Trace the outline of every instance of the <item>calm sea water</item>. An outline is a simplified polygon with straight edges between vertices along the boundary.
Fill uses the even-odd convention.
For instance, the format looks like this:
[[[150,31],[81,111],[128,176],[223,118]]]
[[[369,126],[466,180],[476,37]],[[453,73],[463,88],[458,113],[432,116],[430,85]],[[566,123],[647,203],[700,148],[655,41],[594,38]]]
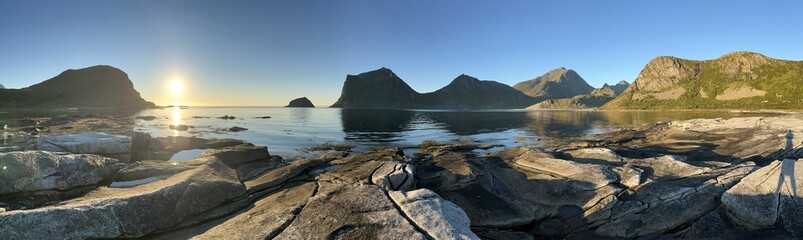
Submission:
[[[427,140],[442,142],[471,141],[509,146],[526,145],[538,145],[550,138],[588,138],[594,134],[602,133],[625,127],[632,127],[659,121],[678,120],[697,118],[726,118],[740,116],[736,113],[724,112],[654,111],[428,111],[309,108],[285,108],[259,107],[249,108],[219,107],[195,107],[186,109],[172,108],[144,110],[134,114],[140,116],[156,116],[155,120],[137,120],[136,130],[150,133],[154,136],[190,136],[243,139],[258,145],[268,146],[271,153],[287,157],[305,155],[297,150],[326,143],[355,145],[359,149],[381,146],[412,146]],[[190,125],[189,131],[170,130],[169,126],[179,124]],[[230,132],[226,130],[235,126],[249,129],[241,132]],[[232,120],[218,119],[224,115],[235,116]]]

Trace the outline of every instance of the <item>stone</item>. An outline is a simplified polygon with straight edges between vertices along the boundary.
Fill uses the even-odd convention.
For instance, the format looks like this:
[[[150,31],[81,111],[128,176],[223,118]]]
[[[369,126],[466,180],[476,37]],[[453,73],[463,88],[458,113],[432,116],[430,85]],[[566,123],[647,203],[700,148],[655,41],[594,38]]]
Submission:
[[[372,177],[372,182],[376,185],[390,191],[402,191],[411,189],[415,187],[414,178],[414,169],[412,165],[403,163],[393,162],[385,162],[375,171]]]
[[[89,154],[77,154],[57,153],[42,151],[23,151],[21,152],[0,153],[0,195],[7,194],[45,190],[66,190],[81,186],[95,185],[111,178],[118,168],[118,160]]]
[[[152,121],[156,119],[156,117],[154,116],[136,116],[135,119],[138,119],[148,121]]]
[[[304,183],[296,186],[292,186],[284,188],[268,195],[264,198],[257,201],[249,208],[218,224],[196,236],[191,239],[271,239],[275,237],[280,233],[294,220],[310,198],[315,194],[317,184],[313,183]],[[175,239],[179,237],[168,237],[168,239]]]
[[[324,160],[314,159],[299,159],[289,163],[289,164],[279,167],[277,167],[259,176],[247,181],[243,182],[249,194],[250,194],[275,187],[313,167],[323,164]]]
[[[82,197],[52,206],[29,210],[0,213],[0,232],[4,233],[4,238],[17,239],[55,239],[118,238],[137,238],[153,232],[169,229],[187,218],[209,210],[245,194],[245,189],[237,178],[235,171],[219,161],[212,161],[207,165],[179,173],[165,179],[129,188],[110,188],[102,187]]]
[[[402,214],[381,188],[373,185],[356,185],[340,183],[319,182],[319,190],[307,203],[292,223],[274,239],[313,239],[317,238],[336,239],[426,239],[427,236],[418,231]]]
[[[392,191],[388,194],[394,202],[414,224],[425,232],[429,236],[435,239],[480,239],[470,229],[470,220],[463,210],[456,205],[439,197],[436,193],[426,189],[420,189],[412,191]]]
[[[221,159],[224,163],[230,167],[235,168],[243,164],[255,161],[269,159],[270,155],[266,146],[255,146],[251,144],[242,144],[240,145],[230,146],[219,148],[206,150],[200,157],[212,156]]]
[[[719,198],[722,194],[750,172],[755,166],[752,162],[748,162],[704,174],[686,178],[674,178],[668,181],[650,183],[640,187],[630,196],[623,196],[609,207],[602,210],[609,216],[591,223],[598,226],[593,232],[601,236],[617,238],[632,238],[640,236],[652,236],[673,230],[697,219],[714,210],[720,206]]]
[[[228,120],[232,120],[237,118],[234,116],[225,115],[223,116],[218,117],[218,119]]]
[[[88,133],[61,135],[44,135],[36,139],[36,149],[41,150],[59,152],[68,152],[78,154],[94,154],[118,159],[124,162],[129,162],[131,157],[131,139],[126,136],[95,132]]]
[[[178,125],[170,125],[168,126],[169,128],[170,129],[178,131],[187,131],[190,127],[187,125],[180,124]]]
[[[803,235],[803,221],[795,218],[803,217],[802,209],[803,201],[800,197],[803,193],[803,187],[797,186],[797,181],[803,181],[803,174],[795,169],[803,167],[803,163],[790,159],[785,159],[781,161],[775,161],[766,166],[754,171],[733,187],[723,194],[721,198],[722,204],[738,224],[754,228],[759,228],[772,226],[779,222],[789,232],[797,236]]]
[[[235,126],[227,129],[229,132],[238,132],[247,130],[249,129],[241,127]]]

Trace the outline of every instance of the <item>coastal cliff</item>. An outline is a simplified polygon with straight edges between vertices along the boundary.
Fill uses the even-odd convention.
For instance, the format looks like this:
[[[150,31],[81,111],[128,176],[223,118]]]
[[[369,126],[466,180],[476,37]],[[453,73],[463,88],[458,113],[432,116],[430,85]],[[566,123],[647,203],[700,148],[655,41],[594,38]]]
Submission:
[[[0,89],[0,108],[27,108],[31,107],[54,108],[89,107],[105,108],[109,107],[118,108],[141,108],[154,107],[154,104],[141,98],[140,94],[135,90],[132,82],[126,73],[119,69],[104,65],[100,65],[76,70],[71,69],[43,82],[21,89]]]

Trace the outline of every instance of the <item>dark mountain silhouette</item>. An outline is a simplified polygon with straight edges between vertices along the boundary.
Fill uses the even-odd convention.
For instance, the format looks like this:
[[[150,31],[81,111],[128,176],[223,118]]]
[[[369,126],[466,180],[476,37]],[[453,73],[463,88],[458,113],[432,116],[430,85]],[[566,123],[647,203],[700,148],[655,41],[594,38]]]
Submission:
[[[127,74],[119,69],[110,66],[101,65],[75,70],[71,69],[43,82],[21,89],[0,89],[0,108],[21,108],[34,107],[57,108],[82,107],[95,107],[104,108],[108,107],[139,108],[156,107],[153,103],[144,100],[134,88],[132,83]]]
[[[450,109],[465,109],[470,108],[491,109],[522,108],[528,106],[536,100],[507,85],[493,81],[482,81],[476,78],[463,74],[454,79],[450,84],[434,92],[423,94],[423,102],[428,106]]]
[[[382,68],[380,69],[356,75],[347,75],[340,97],[331,107],[352,108],[407,108],[413,106],[417,106],[417,101],[420,95],[388,68]]]
[[[297,98],[289,102],[289,104],[285,107],[306,107],[313,108],[315,107],[310,100],[305,97],[300,97],[302,98]]]

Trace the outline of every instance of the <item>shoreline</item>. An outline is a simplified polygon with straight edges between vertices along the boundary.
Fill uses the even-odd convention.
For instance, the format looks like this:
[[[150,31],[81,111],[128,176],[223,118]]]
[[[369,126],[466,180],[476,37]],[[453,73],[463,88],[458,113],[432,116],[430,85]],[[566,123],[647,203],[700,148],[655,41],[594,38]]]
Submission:
[[[744,194],[747,188],[775,183],[771,178],[780,176],[780,159],[802,157],[803,115],[791,113],[765,117],[737,117],[726,119],[698,119],[652,123],[644,126],[595,135],[596,140],[566,139],[555,148],[525,147],[496,148],[482,143],[421,143],[413,153],[401,148],[375,148],[359,151],[334,145],[308,149],[320,155],[310,158],[287,159],[269,154],[268,149],[235,139],[208,139],[192,137],[152,137],[131,131],[119,136],[99,135],[104,139],[117,139],[115,144],[86,137],[74,138],[96,147],[81,147],[75,151],[110,149],[91,144],[101,143],[129,147],[129,160],[115,159],[118,153],[94,153],[113,157],[96,167],[107,176],[97,180],[93,188],[75,187],[68,191],[30,190],[0,196],[0,216],[8,220],[0,229],[11,237],[143,237],[161,239],[195,237],[212,239],[221,237],[246,238],[256,236],[277,237],[330,235],[351,224],[373,224],[371,229],[354,229],[353,235],[372,232],[373,236],[497,238],[559,237],[612,238],[653,237],[692,238],[767,233],[780,237],[794,237],[803,223],[789,222],[781,225],[744,222],[735,217],[747,216],[768,199]],[[123,210],[132,203],[149,199],[148,191],[164,191],[165,194],[193,182],[200,193],[212,191],[219,195],[177,196],[162,200],[152,199],[137,207],[136,218],[124,219],[125,215],[107,216],[122,224],[116,227],[97,225],[78,215],[72,215],[74,210],[86,208],[101,215],[109,206]],[[45,145],[67,146],[57,140],[60,135],[90,133],[74,126],[66,131],[37,137],[35,148],[46,149]],[[191,199],[202,203],[188,208],[173,209],[177,218],[157,220],[159,202],[181,205]],[[198,148],[208,150],[188,161],[166,161],[174,152]],[[29,228],[45,228],[58,218],[73,219],[73,227],[60,227],[53,231],[22,231]],[[123,187],[108,187],[111,182],[141,181],[145,183]],[[787,206],[774,209],[779,217],[797,212]],[[100,229],[130,228],[135,225],[142,231],[104,232]],[[35,196],[61,200],[44,204],[39,200],[21,200]],[[791,150],[786,150],[786,129],[792,129]],[[133,116],[107,121],[133,124]],[[782,192],[776,197],[800,202],[787,192]],[[75,119],[60,126],[72,126],[86,119]],[[333,222],[318,218],[319,213],[338,220]],[[119,124],[114,131],[124,130],[128,125]],[[286,224],[277,225],[267,224],[278,220]],[[743,203],[759,204],[745,209]],[[440,226],[428,225],[426,218]],[[41,154],[34,151],[15,154]],[[254,218],[268,225],[253,223]],[[112,205],[97,205],[111,200]],[[803,177],[793,171],[793,178]],[[357,212],[342,212],[346,208]],[[368,202],[380,205],[359,204]]]

